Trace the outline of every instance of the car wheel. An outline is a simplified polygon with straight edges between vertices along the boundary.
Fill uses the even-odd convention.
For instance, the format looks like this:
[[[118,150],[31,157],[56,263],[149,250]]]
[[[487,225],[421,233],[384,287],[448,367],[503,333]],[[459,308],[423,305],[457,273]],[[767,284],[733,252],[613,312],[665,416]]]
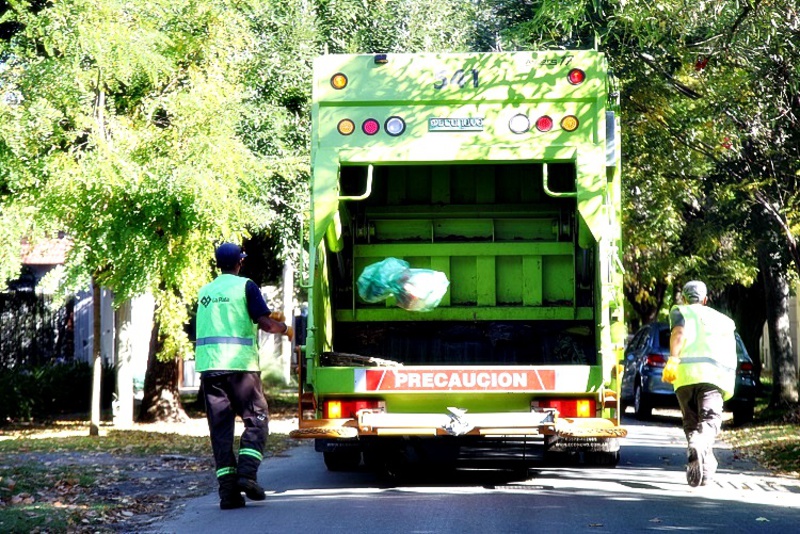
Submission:
[[[649,420],[652,416],[652,406],[646,394],[642,389],[641,385],[638,382],[635,387],[634,396],[634,408],[635,416],[640,420]]]
[[[748,404],[743,406],[737,407],[733,412],[733,422],[734,426],[741,426],[748,423],[752,422],[754,417],[754,404]]]

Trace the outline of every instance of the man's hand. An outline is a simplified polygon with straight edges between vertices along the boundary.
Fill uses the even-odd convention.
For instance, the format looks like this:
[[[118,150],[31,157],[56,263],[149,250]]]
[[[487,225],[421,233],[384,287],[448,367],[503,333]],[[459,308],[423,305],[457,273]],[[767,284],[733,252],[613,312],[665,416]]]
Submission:
[[[293,340],[294,332],[292,327],[288,325],[286,327],[286,331],[283,335],[287,336],[288,340],[291,341]]]
[[[678,356],[670,356],[663,370],[662,375],[662,381],[666,383],[674,383],[677,377],[677,370],[681,360]]]
[[[274,311],[270,313],[269,318],[275,321],[280,322],[285,322],[285,316],[283,312],[281,311]]]

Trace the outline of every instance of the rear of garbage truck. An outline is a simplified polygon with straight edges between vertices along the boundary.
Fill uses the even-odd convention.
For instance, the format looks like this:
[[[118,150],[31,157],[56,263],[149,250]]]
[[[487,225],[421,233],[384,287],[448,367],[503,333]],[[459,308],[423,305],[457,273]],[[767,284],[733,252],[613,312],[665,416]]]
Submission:
[[[616,465],[624,429],[620,425],[618,362],[624,336],[620,250],[620,178],[618,125],[604,55],[595,51],[546,51],[505,53],[325,55],[314,64],[311,201],[307,279],[309,306],[306,338],[299,355],[299,427],[291,436],[314,439],[330,470],[353,469],[363,461],[372,467],[391,470],[416,460],[450,466],[464,448],[511,442],[541,445],[546,459],[565,455],[601,465]],[[446,292],[421,310],[408,305],[403,286],[378,302],[358,292],[366,269],[388,259],[446,280]]]

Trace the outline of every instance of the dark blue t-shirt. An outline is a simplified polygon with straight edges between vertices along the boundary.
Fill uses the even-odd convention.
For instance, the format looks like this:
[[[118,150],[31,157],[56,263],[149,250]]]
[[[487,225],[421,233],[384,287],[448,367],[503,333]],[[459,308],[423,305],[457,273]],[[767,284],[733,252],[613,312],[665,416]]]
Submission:
[[[249,315],[254,323],[258,320],[259,317],[270,314],[270,310],[265,301],[258,286],[252,280],[248,280],[245,287],[246,296]]]

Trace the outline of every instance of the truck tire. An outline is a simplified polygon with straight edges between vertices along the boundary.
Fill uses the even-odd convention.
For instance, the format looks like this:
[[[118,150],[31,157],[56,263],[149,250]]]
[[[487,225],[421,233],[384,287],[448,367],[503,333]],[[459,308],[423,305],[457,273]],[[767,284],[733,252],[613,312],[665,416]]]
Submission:
[[[323,456],[324,462],[328,470],[336,472],[354,471],[357,470],[361,462],[361,452],[358,450],[346,450],[342,451],[329,451],[323,452]]]
[[[652,405],[646,394],[642,389],[641,385],[637,382],[634,393],[634,410],[637,420],[646,421],[652,419]]]
[[[611,452],[603,451],[588,451],[584,453],[584,464],[601,467],[616,467],[620,459],[620,452],[618,451]]]
[[[579,464],[580,460],[580,453],[576,450],[564,450],[560,448],[558,442],[560,437],[552,435],[544,435],[544,449],[543,460],[545,464],[552,466],[573,466]]]

